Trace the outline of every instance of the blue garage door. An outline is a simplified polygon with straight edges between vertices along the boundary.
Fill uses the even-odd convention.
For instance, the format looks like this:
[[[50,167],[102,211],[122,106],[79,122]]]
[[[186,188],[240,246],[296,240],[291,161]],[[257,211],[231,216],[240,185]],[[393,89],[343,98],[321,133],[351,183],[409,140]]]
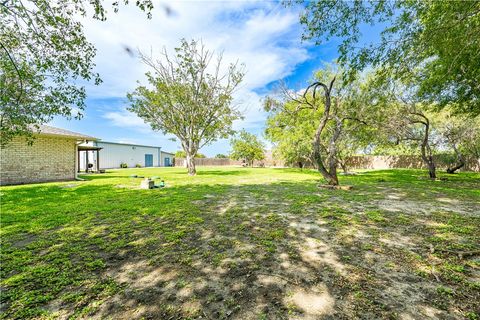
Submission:
[[[153,154],[145,154],[145,167],[152,167],[153,165]]]
[[[165,159],[164,157],[164,165],[165,167],[169,167],[170,165],[170,158],[166,157]]]

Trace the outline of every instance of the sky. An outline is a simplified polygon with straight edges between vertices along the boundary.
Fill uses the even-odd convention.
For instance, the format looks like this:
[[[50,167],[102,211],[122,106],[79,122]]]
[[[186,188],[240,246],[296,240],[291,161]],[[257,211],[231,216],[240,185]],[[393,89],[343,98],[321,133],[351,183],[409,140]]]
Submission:
[[[268,1],[255,2],[251,1],[185,1],[168,4],[172,14],[167,15],[164,7],[158,6],[154,9],[152,19],[147,19],[146,14],[133,5],[121,7],[118,13],[109,13],[105,22],[85,18],[81,19],[87,39],[96,46],[97,52],[95,59],[96,69],[104,82],[100,85],[84,83],[87,93],[86,107],[82,120],[53,119],[51,125],[94,136],[105,141],[161,146],[164,151],[174,152],[181,149],[179,141],[173,141],[174,136],[152,131],[147,123],[125,109],[130,105],[125,96],[140,84],[147,85],[145,77],[148,67],[141,63],[137,54],[132,55],[126,52],[125,47],[157,55],[164,46],[169,52],[179,45],[181,38],[201,40],[208,49],[223,53],[224,64],[237,61],[245,64],[246,75],[240,87],[235,94],[235,100],[244,114],[244,119],[234,122],[234,130],[244,129],[263,138],[267,115],[262,108],[262,98],[270,92],[276,83],[283,79],[293,88],[303,88],[310,78],[313,71],[321,67],[323,63],[333,61],[337,56],[337,43],[331,41],[319,46],[301,41],[302,27],[299,23],[300,7],[286,8],[278,2]],[[201,153],[211,156],[221,153],[226,154],[230,150],[228,140],[219,140],[201,149]]]

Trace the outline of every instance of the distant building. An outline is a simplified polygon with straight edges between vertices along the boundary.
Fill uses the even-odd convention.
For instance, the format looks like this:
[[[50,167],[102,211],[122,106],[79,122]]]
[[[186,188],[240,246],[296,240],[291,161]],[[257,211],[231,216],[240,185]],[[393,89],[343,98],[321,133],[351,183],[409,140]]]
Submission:
[[[79,152],[79,171],[86,171],[86,163],[90,163],[93,168],[105,169],[118,168],[123,164],[130,168],[138,166],[143,167],[167,167],[173,165],[174,154],[167,152],[161,150],[161,147],[155,146],[110,142],[102,141],[93,141],[87,144],[94,147],[101,148],[101,152],[98,153],[98,159],[96,153],[94,150]]]
[[[76,178],[77,158],[78,147],[80,143],[89,143],[97,139],[90,136],[66,130],[45,125],[40,125],[40,132],[35,134],[35,139],[33,144],[29,145],[24,137],[14,137],[12,141],[5,147],[1,148],[0,153],[0,185],[72,180]]]

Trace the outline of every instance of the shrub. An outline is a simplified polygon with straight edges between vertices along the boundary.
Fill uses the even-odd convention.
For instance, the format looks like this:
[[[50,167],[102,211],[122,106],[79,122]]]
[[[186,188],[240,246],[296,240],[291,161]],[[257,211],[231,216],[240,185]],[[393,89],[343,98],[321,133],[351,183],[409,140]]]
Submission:
[[[141,168],[142,167],[140,163],[139,165],[138,163],[134,166],[137,168]]]
[[[121,163],[120,166],[122,168],[128,168],[128,167],[127,163]]]

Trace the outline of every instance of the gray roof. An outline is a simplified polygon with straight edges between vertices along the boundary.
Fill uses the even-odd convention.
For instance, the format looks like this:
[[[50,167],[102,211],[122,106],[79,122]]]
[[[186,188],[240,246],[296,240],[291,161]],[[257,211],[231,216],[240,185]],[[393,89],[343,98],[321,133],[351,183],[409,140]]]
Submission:
[[[97,140],[97,138],[90,136],[71,131],[46,125],[39,125],[39,133],[37,128],[35,127],[32,128],[34,132],[36,132],[42,135],[52,135],[59,136],[68,137],[85,140]]]
[[[157,146],[148,145],[136,144],[127,143],[113,142],[103,141],[97,141],[97,144],[112,144],[116,145],[133,146],[143,147],[154,148],[161,149],[161,147]]]

